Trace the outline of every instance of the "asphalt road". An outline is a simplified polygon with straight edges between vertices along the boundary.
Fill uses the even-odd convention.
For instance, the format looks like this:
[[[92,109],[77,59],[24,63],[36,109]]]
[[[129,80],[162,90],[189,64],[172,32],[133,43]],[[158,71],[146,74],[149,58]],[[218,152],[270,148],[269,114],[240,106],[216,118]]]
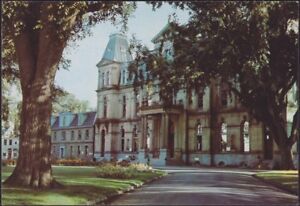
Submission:
[[[106,204],[117,205],[257,205],[297,205],[298,197],[264,183],[252,177],[253,172],[244,170],[216,169],[196,168],[182,168],[170,167],[165,169],[168,171],[169,175],[148,185],[145,185],[133,192],[121,195]]]

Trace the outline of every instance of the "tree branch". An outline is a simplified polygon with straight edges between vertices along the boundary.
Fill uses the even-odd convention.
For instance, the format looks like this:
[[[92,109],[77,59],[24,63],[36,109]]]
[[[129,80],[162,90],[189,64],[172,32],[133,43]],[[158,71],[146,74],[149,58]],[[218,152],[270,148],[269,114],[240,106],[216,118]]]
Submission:
[[[20,72],[22,91],[26,91],[28,89],[27,88],[31,86],[31,82],[33,78],[35,65],[34,53],[30,39],[31,35],[29,31],[27,30],[26,30],[14,39],[15,43],[17,57],[20,71]]]
[[[105,8],[109,8],[111,6],[109,5],[116,4],[120,4],[121,6],[122,2],[121,3],[117,1],[110,1],[108,2],[101,2],[93,3],[95,2],[91,3],[87,3],[87,8],[86,13],[93,12],[97,12]]]

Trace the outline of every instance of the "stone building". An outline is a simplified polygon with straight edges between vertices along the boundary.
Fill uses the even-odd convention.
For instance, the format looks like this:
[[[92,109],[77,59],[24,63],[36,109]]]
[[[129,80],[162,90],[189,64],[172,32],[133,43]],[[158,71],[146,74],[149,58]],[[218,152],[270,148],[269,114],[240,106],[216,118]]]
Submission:
[[[114,158],[118,159],[131,155],[135,156],[139,162],[145,162],[149,159],[152,165],[180,164],[198,162],[204,165],[230,165],[253,164],[259,160],[273,160],[279,157],[278,147],[264,126],[249,115],[246,108],[243,108],[235,96],[229,93],[226,84],[216,80],[210,85],[200,91],[193,91],[192,97],[189,102],[186,94],[183,89],[173,96],[173,106],[164,107],[158,94],[159,88],[158,82],[154,82],[151,87],[145,85],[144,89],[140,89],[137,94],[134,93],[133,84],[128,78],[128,65],[132,58],[128,50],[128,43],[126,37],[122,34],[111,34],[102,59],[98,64],[97,115],[95,130],[95,151],[94,155],[97,160]],[[168,25],[151,40],[157,49],[160,44],[160,38],[168,30]],[[168,40],[163,48],[167,58],[172,58],[172,44]],[[291,101],[297,101],[292,96]],[[290,128],[290,118],[287,123]],[[297,152],[294,144],[293,151]],[[287,111],[292,114],[293,109]],[[147,76],[146,71],[141,69]]]
[[[3,126],[1,130],[2,135],[1,136],[1,159],[4,160],[15,160],[18,158],[19,154],[19,137],[17,137],[14,131],[15,127],[15,126],[12,121],[11,123],[10,121],[3,125]]]
[[[94,155],[94,142],[95,136],[94,127],[96,115],[96,112],[75,113],[68,112],[64,112],[56,116],[51,117],[51,138],[52,146],[51,153],[53,159],[75,159],[92,160]]]
[[[1,142],[2,160],[6,160],[17,159],[19,154],[19,139],[18,137],[14,137],[6,138],[8,137],[3,137],[2,139],[1,137]]]

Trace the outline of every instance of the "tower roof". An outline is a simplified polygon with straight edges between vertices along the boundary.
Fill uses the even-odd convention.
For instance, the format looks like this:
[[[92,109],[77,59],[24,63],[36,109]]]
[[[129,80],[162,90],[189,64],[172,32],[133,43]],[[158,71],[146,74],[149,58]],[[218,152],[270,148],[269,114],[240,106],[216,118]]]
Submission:
[[[106,47],[105,51],[101,60],[97,65],[97,66],[101,66],[103,63],[108,62],[116,62],[121,63],[128,62],[132,61],[132,57],[129,52],[128,49],[129,49],[129,45],[127,39],[125,35],[120,33],[114,33],[109,36],[109,41]]]

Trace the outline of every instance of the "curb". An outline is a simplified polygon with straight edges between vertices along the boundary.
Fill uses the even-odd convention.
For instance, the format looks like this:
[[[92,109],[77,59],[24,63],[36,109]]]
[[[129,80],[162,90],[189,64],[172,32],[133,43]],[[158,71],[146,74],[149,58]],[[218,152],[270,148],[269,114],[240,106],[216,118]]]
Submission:
[[[119,190],[114,193],[107,194],[106,196],[98,198],[93,200],[87,201],[85,205],[104,205],[105,203],[106,202],[111,200],[111,199],[121,195],[125,193],[127,193],[133,191],[138,188],[139,188],[144,185],[155,181],[167,175],[168,174],[164,175],[147,180],[145,182],[141,183],[133,183],[133,186],[129,186],[128,188],[121,190]]]
[[[258,176],[255,174],[251,175],[251,176],[265,183],[273,186],[286,192],[296,195],[298,195],[298,192],[297,191],[293,191],[293,190],[283,185],[282,184],[267,180]]]

